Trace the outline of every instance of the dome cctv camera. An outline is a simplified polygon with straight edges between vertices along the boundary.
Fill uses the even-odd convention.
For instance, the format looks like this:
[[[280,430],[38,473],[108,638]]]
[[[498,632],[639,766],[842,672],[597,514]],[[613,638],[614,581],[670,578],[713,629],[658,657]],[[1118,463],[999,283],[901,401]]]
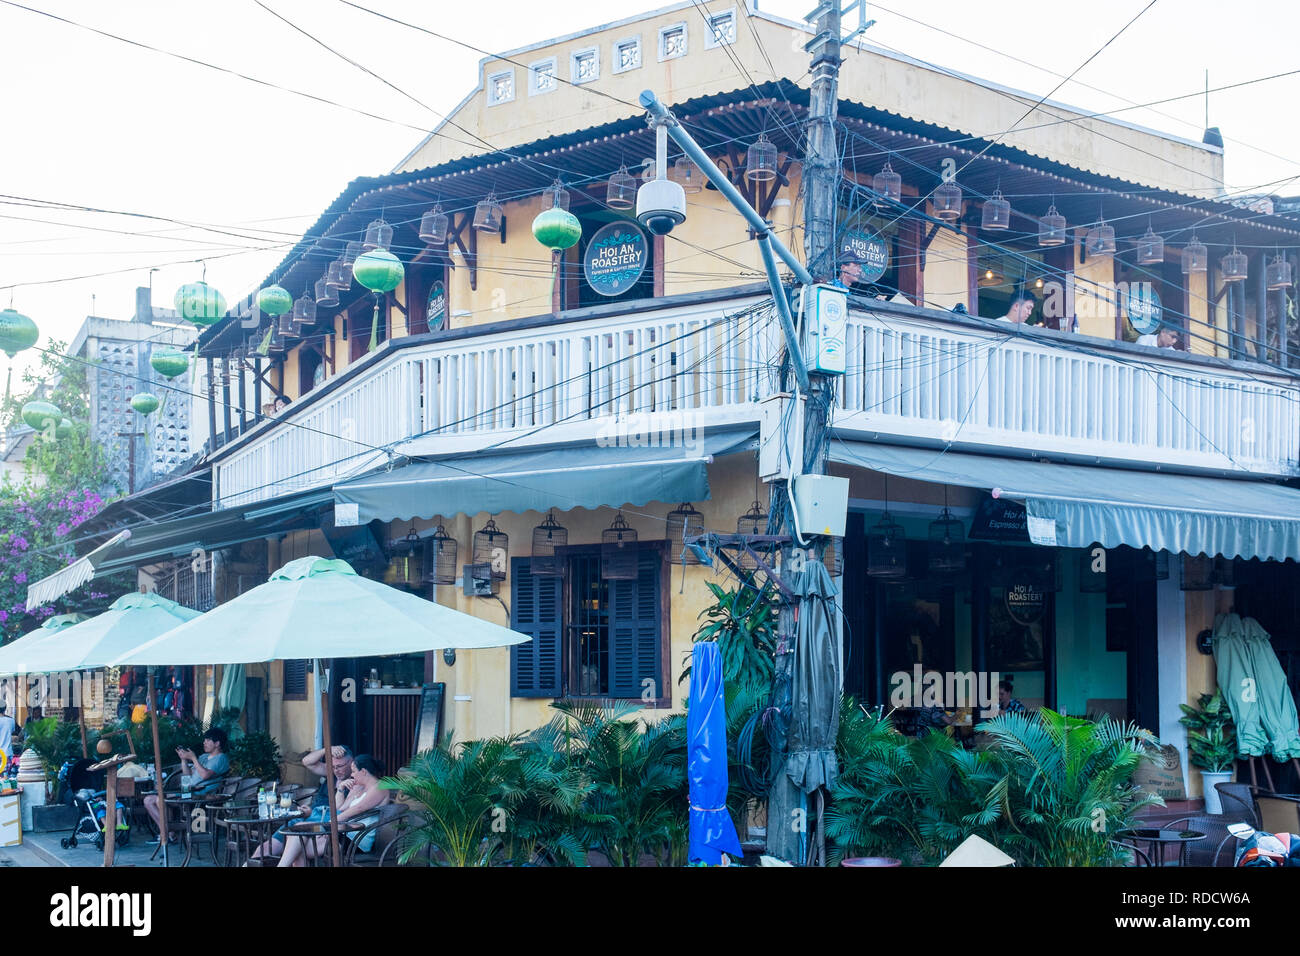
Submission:
[[[668,234],[677,225],[684,221],[686,206],[685,191],[678,183],[665,179],[655,179],[645,183],[637,190],[636,219],[653,235],[660,236]]]

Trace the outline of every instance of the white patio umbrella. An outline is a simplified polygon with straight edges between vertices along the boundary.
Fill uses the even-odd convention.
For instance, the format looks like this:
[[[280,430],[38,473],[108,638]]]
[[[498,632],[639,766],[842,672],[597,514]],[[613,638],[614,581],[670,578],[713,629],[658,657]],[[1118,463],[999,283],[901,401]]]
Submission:
[[[0,655],[24,641],[35,643],[49,637],[55,633],[87,619],[86,614],[76,613],[49,616],[40,626],[0,649]],[[13,699],[5,701],[13,708],[12,713],[16,715],[18,708],[19,695],[25,693],[26,689],[15,682],[13,689]],[[82,702],[78,701],[81,718],[81,737],[83,757],[88,756],[84,716],[80,706]],[[0,677],[19,676],[24,672],[18,671],[14,672],[0,669]]]
[[[259,586],[158,637],[120,654],[113,663],[136,665],[152,664],[197,665],[264,662],[282,659],[324,659],[422,652],[447,648],[474,649],[509,646],[531,640],[529,636],[359,576],[345,561],[306,556],[287,564]],[[325,760],[330,814],[330,843],[335,866],[340,862],[332,760]],[[317,690],[321,697],[324,747],[331,750],[327,688],[322,681]]]

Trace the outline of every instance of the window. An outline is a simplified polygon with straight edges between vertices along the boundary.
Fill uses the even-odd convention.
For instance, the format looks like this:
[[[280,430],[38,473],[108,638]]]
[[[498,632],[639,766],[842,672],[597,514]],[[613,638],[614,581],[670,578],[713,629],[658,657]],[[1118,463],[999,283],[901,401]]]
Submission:
[[[687,30],[685,22],[663,28],[659,32],[659,53],[658,57],[660,61],[683,56],[687,54]]]
[[[614,73],[620,73],[640,68],[642,64],[641,57],[641,47],[640,36],[617,41],[614,45],[613,52],[613,64],[612,68]]]
[[[557,64],[555,56],[544,60],[530,65],[529,69],[530,73],[529,94],[534,95],[548,93],[557,88]]]
[[[578,696],[629,699],[642,698],[648,689],[652,698],[666,697],[662,667],[663,605],[661,584],[662,549],[654,545],[640,547],[636,580],[607,581],[600,577],[600,549],[573,549],[566,557],[564,577],[538,577],[531,575],[531,558],[513,558],[511,572],[511,627],[534,639],[511,649],[511,695],[518,697],[543,697]]]
[[[736,40],[736,11],[733,9],[727,12],[709,16],[707,34],[705,38],[705,49],[711,49],[726,45],[733,45]]]
[[[307,700],[307,676],[309,669],[310,661],[304,659],[284,661],[283,680],[283,691],[285,700]]]
[[[487,83],[488,93],[488,102],[490,106],[502,104],[514,100],[514,71],[504,71],[489,75]]]
[[[573,52],[571,59],[571,81],[575,84],[581,84],[591,82],[599,78],[599,51],[596,47]]]

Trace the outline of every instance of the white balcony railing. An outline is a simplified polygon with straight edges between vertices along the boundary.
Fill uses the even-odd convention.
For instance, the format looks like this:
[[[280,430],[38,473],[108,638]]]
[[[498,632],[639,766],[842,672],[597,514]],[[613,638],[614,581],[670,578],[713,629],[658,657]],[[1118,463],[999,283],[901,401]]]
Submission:
[[[385,462],[391,454],[433,454],[595,437],[612,417],[638,413],[689,414],[689,427],[759,419],[755,400],[774,390],[780,328],[760,297],[690,304],[436,340],[396,342],[290,409],[288,422],[268,422],[220,451],[215,462],[217,507],[245,505],[341,480]],[[1295,380],[1255,366],[1242,368],[1092,339],[956,318],[946,313],[891,307],[851,315],[848,341],[850,371],[839,382],[835,427],[904,442],[948,443],[974,449],[1027,449],[1053,456],[1280,476],[1300,475],[1300,388]]]

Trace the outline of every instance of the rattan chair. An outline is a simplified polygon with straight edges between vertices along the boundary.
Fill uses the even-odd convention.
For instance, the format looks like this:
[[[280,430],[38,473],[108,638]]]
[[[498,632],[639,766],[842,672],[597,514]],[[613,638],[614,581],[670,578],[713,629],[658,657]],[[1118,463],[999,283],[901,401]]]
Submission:
[[[1235,838],[1228,831],[1229,820],[1225,816],[1196,815],[1162,823],[1162,829],[1176,829],[1180,827],[1205,833],[1207,839],[1194,843],[1185,843],[1180,847],[1179,864],[1183,866],[1200,867],[1232,867],[1235,855]]]
[[[1254,791],[1250,784],[1243,782],[1230,782],[1215,784],[1222,806],[1222,815],[1229,818],[1229,822],[1245,822],[1259,830],[1261,823]]]
[[[409,805],[400,803],[391,803],[379,808],[379,820],[345,840],[346,845],[341,864],[346,867],[376,867],[386,865],[396,865],[396,854],[389,852],[401,839],[408,826]],[[372,832],[375,836],[372,848],[366,852],[359,851],[360,845]]]

